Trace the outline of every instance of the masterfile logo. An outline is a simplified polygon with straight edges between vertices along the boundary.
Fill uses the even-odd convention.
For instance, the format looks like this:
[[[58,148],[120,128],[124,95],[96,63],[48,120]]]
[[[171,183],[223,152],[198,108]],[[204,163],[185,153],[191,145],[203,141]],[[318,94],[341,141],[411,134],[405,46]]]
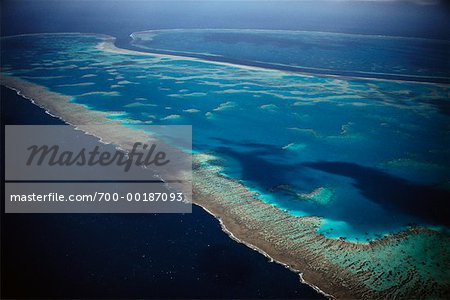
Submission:
[[[47,146],[49,145],[33,145],[27,148],[30,152],[29,158],[26,163],[28,167],[33,164],[40,165],[46,163],[50,166],[56,165],[65,166],[71,166],[75,165],[80,166],[94,166],[98,165],[103,166],[107,166],[114,163],[118,166],[123,166],[125,173],[129,171],[132,165],[149,167],[153,164],[156,166],[163,166],[169,163],[170,161],[164,151],[156,151],[158,145],[154,144],[150,145],[136,142],[129,153],[117,150],[112,153],[107,151],[103,152],[99,151],[100,146],[96,146],[91,150],[83,148],[77,153],[70,151],[61,151],[58,145]]]
[[[5,173],[6,181],[5,188],[6,212],[152,212],[190,212],[192,189],[191,126],[124,126],[120,125],[48,126],[20,126],[6,126],[5,131]]]

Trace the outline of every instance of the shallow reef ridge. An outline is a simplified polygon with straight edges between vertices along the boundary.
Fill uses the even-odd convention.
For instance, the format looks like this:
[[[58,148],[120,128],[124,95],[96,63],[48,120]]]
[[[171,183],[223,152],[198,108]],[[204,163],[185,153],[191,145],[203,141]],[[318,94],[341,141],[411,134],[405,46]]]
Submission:
[[[256,199],[254,193],[250,192],[240,183],[220,175],[220,168],[213,162],[218,160],[214,156],[206,154],[196,154],[194,158],[194,198],[196,203],[204,207],[221,220],[226,229],[237,239],[258,249],[278,261],[301,273],[304,280],[337,298],[445,298],[450,292],[448,281],[450,274],[449,238],[433,231],[421,228],[415,228],[368,243],[354,243],[343,240],[329,239],[317,233],[317,229],[320,225],[322,219],[315,217],[295,217],[271,205]]]

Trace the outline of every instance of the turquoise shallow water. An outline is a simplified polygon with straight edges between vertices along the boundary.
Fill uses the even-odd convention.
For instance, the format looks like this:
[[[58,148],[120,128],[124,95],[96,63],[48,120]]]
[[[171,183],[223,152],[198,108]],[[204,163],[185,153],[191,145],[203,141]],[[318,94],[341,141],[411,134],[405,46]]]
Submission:
[[[192,124],[194,150],[211,152],[220,157],[226,175],[240,180],[247,186],[260,194],[260,198],[296,215],[316,215],[324,217],[325,221],[319,231],[329,237],[340,237],[360,241],[399,231],[411,224],[420,224],[446,231],[448,227],[448,209],[450,169],[448,85],[372,80],[344,79],[301,75],[272,70],[254,69],[181,58],[115,54],[96,49],[99,39],[93,36],[71,35],[38,35],[2,39],[2,73],[16,76],[47,87],[53,91],[72,96],[74,102],[83,104],[90,109],[108,112],[111,118],[122,119],[124,123],[139,122],[150,124]],[[376,55],[371,52],[365,60],[376,59]]]

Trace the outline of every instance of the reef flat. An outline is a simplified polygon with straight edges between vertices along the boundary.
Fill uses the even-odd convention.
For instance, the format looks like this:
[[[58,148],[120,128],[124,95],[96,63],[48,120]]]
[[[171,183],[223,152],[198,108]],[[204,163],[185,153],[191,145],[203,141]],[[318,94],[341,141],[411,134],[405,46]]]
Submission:
[[[169,180],[173,179],[181,182],[178,184],[172,183],[173,188],[185,193],[190,202],[192,191],[189,184],[182,184],[181,181],[188,183],[192,181],[192,177],[189,171],[191,168],[191,159],[190,154],[186,153],[181,150],[169,145],[160,139],[153,136],[138,127],[128,126],[124,126],[124,120],[109,118],[110,114],[89,110],[84,106],[70,101],[71,97],[50,91],[44,87],[14,77],[6,76],[0,74],[0,84],[11,89],[15,90],[18,94],[44,109],[48,113],[59,118],[76,129],[82,131],[87,134],[97,137],[102,143],[115,145],[119,149],[129,153],[132,150],[135,143],[140,143],[144,142],[157,144],[159,151],[164,151],[167,157],[175,157],[178,159],[173,160],[173,166],[164,168],[160,168],[158,174],[152,174],[156,179]],[[129,124],[134,124],[137,122],[125,121]]]
[[[1,84],[11,88],[66,122],[105,141],[124,147],[140,137],[138,132],[131,130],[129,124],[193,124],[194,128],[201,128],[194,137],[193,174],[193,201],[218,218],[228,235],[301,274],[304,281],[326,294],[339,298],[446,298],[450,294],[448,278],[450,278],[449,237],[445,230],[447,212],[445,184],[448,180],[448,150],[444,148],[448,137],[448,118],[442,100],[448,98],[448,86],[440,84],[423,84],[392,81],[353,81],[297,75],[286,72],[183,57],[139,52],[114,47],[112,37],[87,35],[7,38]],[[113,131],[96,131],[92,124],[110,124],[119,128]],[[35,48],[18,51],[16,45],[28,45],[31,40]],[[346,226],[336,226],[335,220]]]
[[[352,298],[378,299],[446,298],[450,292],[448,280],[450,273],[450,238],[434,231],[421,228],[411,228],[403,232],[367,243],[354,243],[339,239],[328,239],[316,232],[322,221],[319,217],[296,217],[271,205],[258,200],[255,194],[247,190],[242,184],[220,175],[221,168],[215,163],[218,159],[208,154],[197,154],[194,161],[194,201],[221,220],[224,227],[237,239],[257,249],[277,261],[300,273],[304,280],[333,297],[345,299]]]
[[[438,61],[444,60],[447,54],[445,50],[449,45],[448,41],[416,38],[322,32],[314,31],[238,29],[164,29],[135,32],[130,35],[132,39],[131,43],[136,49],[157,53],[172,54],[204,59],[219,62],[234,62],[238,64],[296,72],[313,75],[333,75],[341,77],[377,78],[382,79],[450,83],[448,69],[444,66],[433,65],[426,57],[432,57]],[[405,55],[396,55],[394,50],[399,51],[406,49],[414,49],[423,55],[415,58],[417,62],[411,63]],[[378,61],[366,58],[371,55],[377,55]],[[354,45],[352,54],[348,55],[348,48]],[[331,39],[334,47],[328,47]],[[415,64],[419,65],[420,60],[420,68],[414,68]],[[284,46],[277,48],[276,44]],[[271,51],[266,51],[269,46]]]

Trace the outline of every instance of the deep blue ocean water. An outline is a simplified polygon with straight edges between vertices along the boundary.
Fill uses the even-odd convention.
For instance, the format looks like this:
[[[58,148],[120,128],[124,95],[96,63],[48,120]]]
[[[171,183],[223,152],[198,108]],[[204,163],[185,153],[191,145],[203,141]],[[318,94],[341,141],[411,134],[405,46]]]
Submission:
[[[2,253],[2,297],[7,298],[214,298],[324,298],[311,288],[300,283],[297,275],[280,265],[268,262],[267,258],[241,244],[235,242],[223,233],[217,220],[195,205],[192,214],[3,214],[1,219]],[[63,125],[62,121],[47,114],[41,109],[19,96],[15,92],[2,87],[1,91],[3,124],[14,125],[24,124],[29,125]]]

